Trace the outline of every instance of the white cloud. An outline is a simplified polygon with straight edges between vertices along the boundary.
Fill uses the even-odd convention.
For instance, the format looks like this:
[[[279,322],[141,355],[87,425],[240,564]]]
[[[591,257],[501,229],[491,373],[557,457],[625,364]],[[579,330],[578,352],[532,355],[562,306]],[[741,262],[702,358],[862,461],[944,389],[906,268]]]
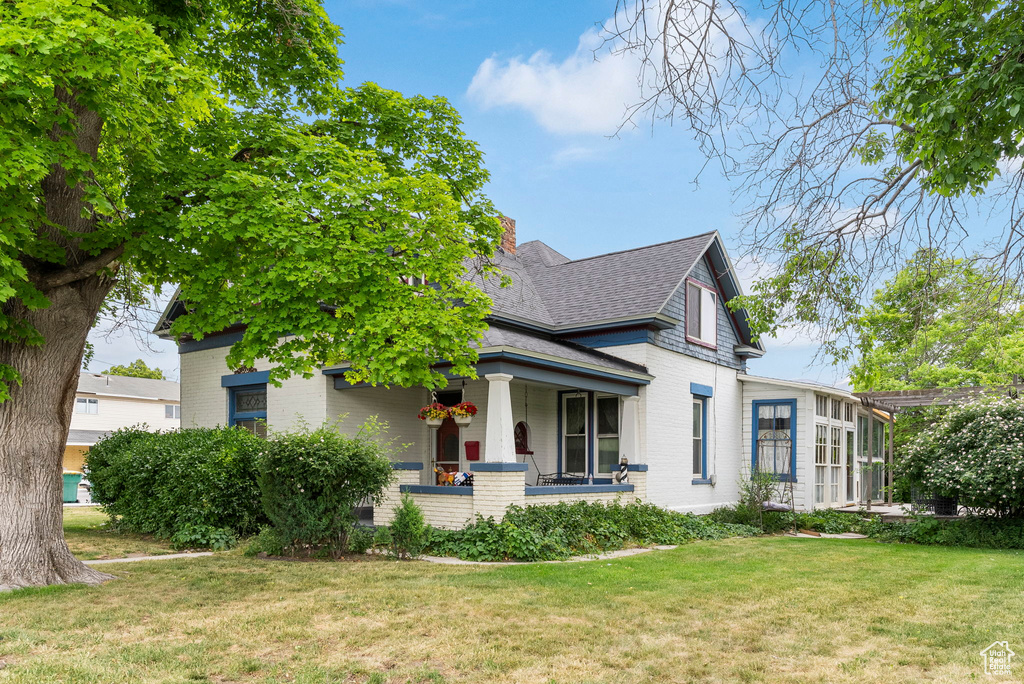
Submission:
[[[504,60],[493,55],[480,65],[469,86],[466,94],[482,108],[514,107],[527,112],[546,130],[560,134],[614,134],[624,119],[627,107],[636,103],[640,93],[637,81],[640,66],[635,56],[624,54],[594,53],[602,39],[598,29],[590,29],[581,35],[575,52],[560,62],[542,50],[525,59],[519,56]]]
[[[575,145],[572,145],[561,148],[551,155],[551,162],[556,166],[565,166],[576,162],[589,161],[599,158],[602,150],[592,147]]]

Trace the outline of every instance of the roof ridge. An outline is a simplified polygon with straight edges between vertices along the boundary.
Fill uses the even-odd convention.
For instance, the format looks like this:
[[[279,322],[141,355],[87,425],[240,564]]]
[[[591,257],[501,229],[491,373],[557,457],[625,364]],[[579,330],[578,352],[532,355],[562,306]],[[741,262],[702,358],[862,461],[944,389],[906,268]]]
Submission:
[[[682,242],[708,236],[713,234],[717,231],[713,230],[699,234],[639,247],[615,251],[569,261],[564,264],[559,264],[562,266],[573,264],[610,256],[622,254],[644,250]]]

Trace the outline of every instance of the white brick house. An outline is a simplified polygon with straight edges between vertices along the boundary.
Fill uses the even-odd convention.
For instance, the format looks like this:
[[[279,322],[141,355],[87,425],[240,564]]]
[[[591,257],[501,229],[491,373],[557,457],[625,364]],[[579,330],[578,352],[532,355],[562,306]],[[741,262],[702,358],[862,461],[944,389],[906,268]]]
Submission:
[[[858,419],[872,415],[853,395],[837,389],[749,376],[746,360],[764,355],[763,346],[752,341],[745,311],[730,311],[725,302],[740,294],[739,281],[716,231],[665,243],[572,261],[537,240],[515,247],[514,223],[506,219],[506,237],[497,261],[513,286],[498,289],[492,280],[479,283],[494,301],[477,368],[477,379],[455,377],[435,398],[446,405],[471,400],[480,410],[467,428],[449,421],[432,430],[416,415],[432,398],[426,388],[353,387],[343,379],[344,367],[324,368],[318,378],[285,380],[281,387],[268,386],[266,364],[244,374],[232,373],[224,361],[230,346],[243,331],[209,335],[201,341],[180,340],[182,426],[237,425],[255,430],[285,430],[301,421],[312,425],[346,416],[339,429],[353,432],[370,415],[386,421],[395,440],[407,445],[391,495],[414,494],[432,525],[458,527],[477,514],[500,516],[509,504],[525,505],[568,499],[601,500],[639,498],[674,510],[704,512],[737,501],[739,481],[756,465],[794,483],[798,509],[861,502],[861,456],[869,441],[858,432]],[[436,486],[437,470],[473,473],[473,487]],[[173,301],[156,330],[162,336],[184,305]],[[628,483],[619,483],[614,476],[622,459],[629,463]],[[815,416],[815,405],[825,400],[829,415]],[[815,440],[824,424],[827,440],[824,450]],[[840,419],[830,423],[833,399],[840,408]],[[377,511],[375,521],[387,522],[388,507]]]

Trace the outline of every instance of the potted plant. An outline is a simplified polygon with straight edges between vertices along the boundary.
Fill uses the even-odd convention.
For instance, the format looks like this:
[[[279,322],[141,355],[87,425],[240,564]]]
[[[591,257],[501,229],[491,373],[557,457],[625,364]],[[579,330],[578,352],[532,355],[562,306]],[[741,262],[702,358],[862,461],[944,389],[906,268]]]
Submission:
[[[450,415],[459,427],[466,427],[471,423],[472,417],[476,415],[478,408],[471,402],[465,401],[450,407]]]
[[[419,412],[418,417],[422,420],[426,421],[428,427],[435,428],[439,427],[450,414],[448,407],[436,402],[434,402],[422,408]]]

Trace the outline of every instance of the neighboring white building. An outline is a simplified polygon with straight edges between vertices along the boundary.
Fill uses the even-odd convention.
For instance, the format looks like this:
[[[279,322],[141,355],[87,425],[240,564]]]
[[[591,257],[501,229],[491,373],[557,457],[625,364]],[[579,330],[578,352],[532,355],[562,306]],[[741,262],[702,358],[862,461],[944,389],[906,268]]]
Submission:
[[[87,451],[101,436],[119,428],[143,424],[152,430],[170,430],[180,428],[180,384],[171,381],[81,372],[79,380],[74,408],[64,455],[64,469],[81,471]]]
[[[740,294],[739,281],[717,232],[573,261],[538,241],[515,246],[514,223],[506,219],[506,234],[497,262],[513,286],[499,289],[492,280],[479,283],[495,302],[476,365],[478,379],[454,378],[435,398],[448,405],[471,400],[480,411],[467,428],[448,420],[431,430],[416,414],[432,397],[426,388],[353,387],[343,379],[344,367],[325,368],[317,379],[290,378],[279,388],[267,384],[269,365],[258,363],[255,371],[234,375],[224,362],[229,348],[243,333],[241,327],[195,340],[180,340],[183,426],[233,424],[259,431],[264,422],[272,429],[286,429],[301,421],[314,425],[346,415],[340,429],[352,433],[370,415],[388,422],[395,441],[411,445],[402,456],[400,483],[390,495],[413,493],[431,523],[456,528],[477,513],[501,515],[507,505],[581,499],[598,500],[637,497],[674,510],[704,512],[737,501],[740,481],[755,465],[793,483],[798,509],[863,501],[861,457],[871,412],[855,396],[835,388],[749,376],[746,360],[764,355],[763,347],[752,340],[745,310],[730,311],[725,303]],[[435,486],[435,470],[470,472],[475,476],[474,488]],[[155,331],[167,338],[170,322],[184,311],[184,304],[173,300]],[[629,462],[629,484],[616,483],[612,473],[623,458]],[[827,415],[815,414],[823,401]],[[840,417],[831,418],[834,400]],[[825,443],[816,443],[824,427]],[[388,515],[387,504],[376,513]]]

